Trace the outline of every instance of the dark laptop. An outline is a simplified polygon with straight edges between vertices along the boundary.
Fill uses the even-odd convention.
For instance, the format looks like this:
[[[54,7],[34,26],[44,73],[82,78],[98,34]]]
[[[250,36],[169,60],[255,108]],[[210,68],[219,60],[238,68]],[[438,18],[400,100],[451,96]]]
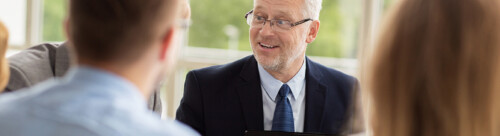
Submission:
[[[307,133],[289,132],[285,132],[267,131],[252,131],[248,130],[250,131],[246,131],[245,136],[337,136],[339,135],[327,134],[311,133]]]

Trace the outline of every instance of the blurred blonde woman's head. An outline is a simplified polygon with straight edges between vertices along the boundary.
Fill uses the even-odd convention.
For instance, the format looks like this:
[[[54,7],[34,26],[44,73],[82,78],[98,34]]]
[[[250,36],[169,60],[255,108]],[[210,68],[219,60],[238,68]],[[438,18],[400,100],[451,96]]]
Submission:
[[[0,92],[4,90],[4,88],[8,82],[9,78],[9,70],[7,60],[5,59],[6,49],[7,51],[8,37],[8,32],[6,28],[2,22],[0,20]]]
[[[377,43],[374,47],[373,55],[366,57],[367,66],[363,66],[366,77],[363,82],[363,86],[366,90],[371,101],[370,113],[370,126],[375,136],[498,136],[500,99],[499,77],[500,35],[500,6],[499,1],[493,0],[401,0],[389,14]]]

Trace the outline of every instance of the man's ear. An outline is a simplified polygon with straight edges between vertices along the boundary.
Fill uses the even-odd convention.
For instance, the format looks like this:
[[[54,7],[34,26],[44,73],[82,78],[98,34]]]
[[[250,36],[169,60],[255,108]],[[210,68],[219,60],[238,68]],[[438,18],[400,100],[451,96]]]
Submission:
[[[320,25],[320,21],[319,20],[315,20],[310,24],[309,28],[309,32],[306,39],[306,43],[312,43],[315,39],[318,33]]]
[[[169,52],[169,50],[173,49],[170,47],[174,46],[173,43],[175,36],[175,29],[174,27],[170,27],[167,32],[163,38],[162,43],[160,49],[160,60],[164,61],[167,57]]]

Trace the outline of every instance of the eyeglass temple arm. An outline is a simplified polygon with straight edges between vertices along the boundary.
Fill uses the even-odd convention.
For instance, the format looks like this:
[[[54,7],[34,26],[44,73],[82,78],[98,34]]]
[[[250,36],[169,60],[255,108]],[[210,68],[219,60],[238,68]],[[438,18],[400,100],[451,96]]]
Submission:
[[[245,16],[245,18],[249,17],[247,16],[253,13],[253,10],[252,10],[248,12],[247,12]]]
[[[312,19],[306,19],[302,20],[291,25],[294,26],[299,25],[308,21],[312,21]]]

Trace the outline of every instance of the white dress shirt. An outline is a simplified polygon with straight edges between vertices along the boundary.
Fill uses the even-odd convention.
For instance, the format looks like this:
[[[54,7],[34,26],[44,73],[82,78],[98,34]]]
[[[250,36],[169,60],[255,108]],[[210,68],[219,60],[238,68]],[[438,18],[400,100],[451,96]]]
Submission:
[[[293,113],[295,132],[303,132],[304,125],[305,111],[305,90],[306,84],[305,80],[306,66],[304,61],[302,66],[298,73],[289,81],[286,84],[290,87],[291,93],[287,96],[290,102]],[[269,131],[272,129],[272,125],[274,113],[276,105],[276,98],[278,94],[279,90],[284,83],[278,80],[271,75],[258,63],[258,69],[261,81],[262,95],[263,99],[264,125],[264,130]]]

